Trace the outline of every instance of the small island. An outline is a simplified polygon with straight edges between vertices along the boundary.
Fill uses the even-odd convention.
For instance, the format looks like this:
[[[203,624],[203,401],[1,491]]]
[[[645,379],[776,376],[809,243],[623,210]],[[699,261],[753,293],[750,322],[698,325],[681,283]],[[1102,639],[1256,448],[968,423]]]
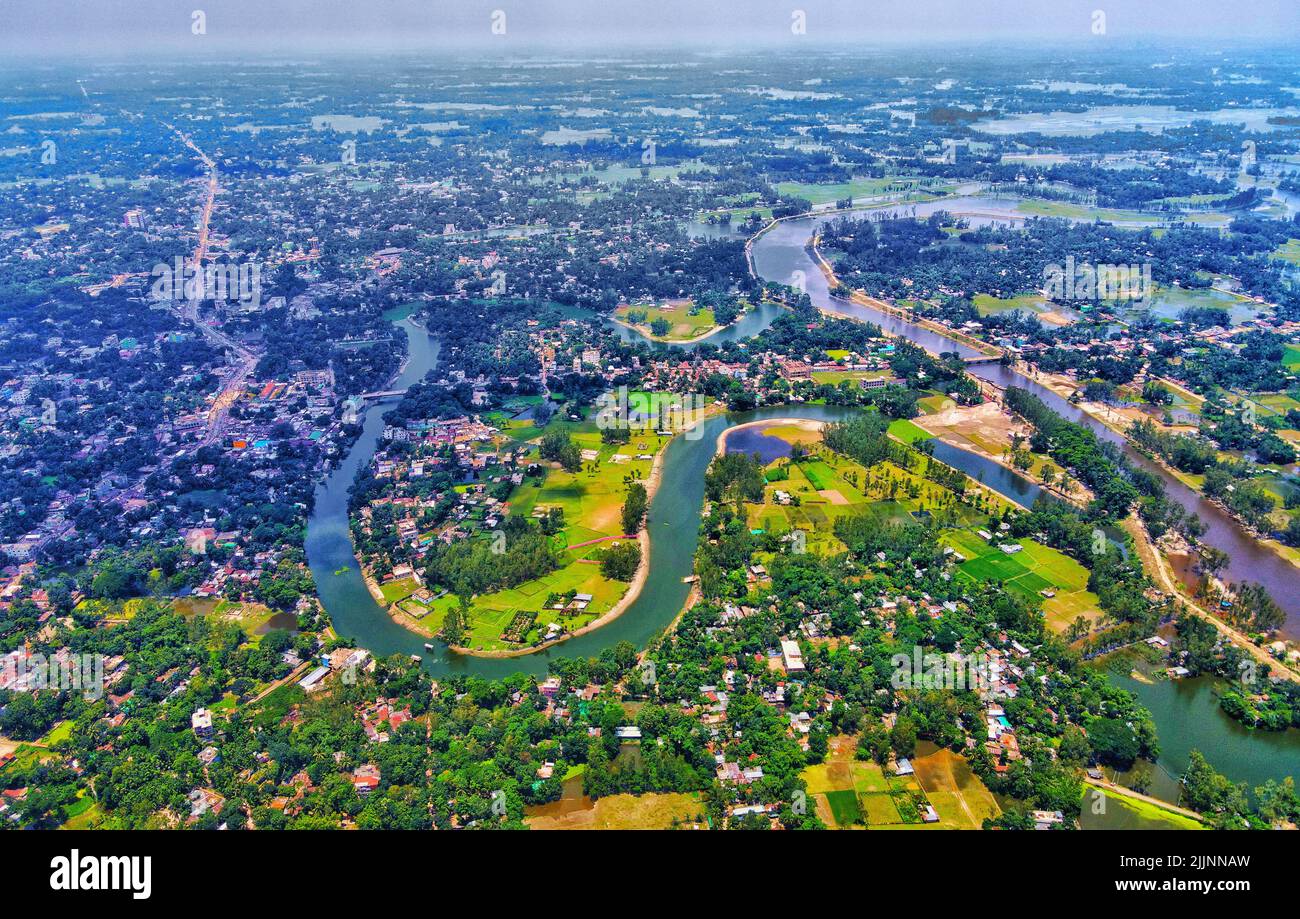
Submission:
[[[703,340],[731,325],[753,305],[745,301],[729,299],[707,304],[690,298],[664,301],[657,304],[622,304],[615,309],[614,320],[653,341],[680,344]]]

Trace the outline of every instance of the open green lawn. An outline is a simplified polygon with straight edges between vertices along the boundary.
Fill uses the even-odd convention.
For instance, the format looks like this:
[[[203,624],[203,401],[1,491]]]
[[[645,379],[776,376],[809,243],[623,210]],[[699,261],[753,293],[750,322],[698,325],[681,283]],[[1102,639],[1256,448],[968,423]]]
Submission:
[[[47,747],[52,747],[56,744],[71,737],[74,725],[73,720],[65,720],[55,725],[45,736],[40,739],[39,743]]]
[[[686,341],[700,336],[717,327],[712,309],[702,308],[692,311],[692,306],[688,301],[660,306],[624,305],[615,310],[615,318],[631,326],[630,313],[639,311],[645,314],[645,319],[633,327],[654,340],[665,341]],[[652,330],[653,323],[661,318],[671,325],[664,335],[656,335]]]
[[[888,430],[889,435],[909,445],[933,438],[932,434],[907,419],[897,419],[890,424]]]
[[[1039,313],[1047,311],[1050,307],[1039,293],[1026,293],[1008,298],[1000,298],[985,294],[977,294],[972,300],[981,317],[1016,310],[1031,313]]]
[[[404,599],[416,591],[419,586],[413,577],[404,577],[379,585],[386,604],[391,605]]]
[[[517,646],[502,640],[502,633],[521,610],[538,614],[527,641],[544,635],[547,625],[555,621],[568,630],[579,628],[612,608],[626,592],[628,584],[603,578],[597,563],[601,555],[622,533],[621,512],[628,484],[625,479],[644,483],[654,461],[635,459],[641,455],[654,456],[670,439],[654,433],[634,433],[629,443],[620,445],[603,444],[594,420],[581,423],[555,422],[546,430],[563,427],[580,449],[596,451],[596,459],[586,460],[577,472],[569,473],[557,467],[549,469],[540,485],[530,479],[513,491],[508,503],[510,514],[527,517],[557,506],[564,512],[565,527],[554,539],[563,552],[564,564],[554,572],[513,588],[475,597],[471,605],[470,628],[466,645],[477,650],[498,650]],[[569,617],[545,606],[548,595],[570,592],[591,594],[593,598],[587,609]],[[436,628],[456,601],[447,596],[431,604],[423,620],[431,628]]]

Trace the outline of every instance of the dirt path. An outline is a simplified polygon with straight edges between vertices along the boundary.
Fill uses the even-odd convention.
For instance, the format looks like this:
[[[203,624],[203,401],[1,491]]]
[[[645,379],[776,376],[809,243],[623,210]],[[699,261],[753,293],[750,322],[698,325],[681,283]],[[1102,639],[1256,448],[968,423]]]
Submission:
[[[1163,810],[1183,816],[1201,823],[1206,823],[1206,818],[1197,812],[1107,781],[1085,777],[1086,784],[1120,796],[1144,802]]]
[[[285,677],[271,684],[251,700],[248,704],[252,704],[261,700],[275,690],[303,676],[312,665],[314,661],[307,661],[302,663],[289,674]]]
[[[1133,514],[1123,521],[1122,526],[1133,538],[1144,566],[1153,577],[1159,587],[1174,596],[1202,618],[1214,625],[1216,629],[1238,647],[1247,652],[1258,662],[1268,664],[1274,672],[1300,683],[1300,674],[1290,667],[1250,641],[1242,632],[1220,619],[1186,594],[1170,569],[1165,558],[1150,541],[1145,529]]]

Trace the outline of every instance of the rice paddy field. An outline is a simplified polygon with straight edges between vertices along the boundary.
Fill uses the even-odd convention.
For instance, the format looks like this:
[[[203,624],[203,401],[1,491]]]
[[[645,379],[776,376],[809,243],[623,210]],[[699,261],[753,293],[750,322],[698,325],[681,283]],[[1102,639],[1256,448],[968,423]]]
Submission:
[[[619,794],[593,800],[586,797],[563,798],[559,801],[526,809],[526,822],[531,829],[601,830],[636,829],[668,829],[675,825],[704,825],[705,808],[698,795],[679,793],[654,793],[641,795]]]
[[[941,536],[941,542],[967,558],[957,568],[958,575],[975,581],[994,580],[1027,598],[1041,600],[1048,627],[1062,633],[1080,615],[1090,623],[1101,616],[1096,595],[1087,590],[1089,572],[1075,560],[1056,550],[1026,538],[1015,539],[994,537],[990,542],[983,539],[975,528],[949,530]],[[1022,545],[1021,551],[1009,555],[998,547],[1002,541]]]
[[[855,737],[833,737],[827,759],[802,771],[811,805],[827,827],[842,829],[979,829],[985,819],[1001,813],[995,799],[961,756],[925,743],[918,745],[917,754],[911,761],[915,770],[913,775],[896,775],[874,762],[855,759]],[[928,803],[940,817],[937,822],[925,823],[922,816]]]

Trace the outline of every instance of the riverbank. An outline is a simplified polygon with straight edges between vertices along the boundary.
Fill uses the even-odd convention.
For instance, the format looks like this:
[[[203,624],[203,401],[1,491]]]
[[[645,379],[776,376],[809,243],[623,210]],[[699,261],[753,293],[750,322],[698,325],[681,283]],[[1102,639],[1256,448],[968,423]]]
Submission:
[[[726,452],[726,440],[733,432],[754,428],[764,428],[774,426],[792,426],[805,431],[821,434],[828,423],[811,419],[791,418],[772,418],[740,424],[726,429],[719,434],[715,443],[715,455],[720,456]]]
[[[651,546],[648,523],[638,531],[637,539],[641,549],[641,560],[623,596],[605,613],[579,628],[538,644],[522,648],[502,649],[488,651],[478,650],[458,645],[448,645],[449,649],[461,655],[491,659],[519,658],[534,654],[605,627],[623,615],[640,596],[649,577],[651,564]],[[682,436],[695,427],[726,409],[710,404],[700,418],[675,433],[656,453],[650,470],[644,482],[647,498],[647,507],[651,507],[661,484],[663,464],[668,447],[676,437]]]
[[[860,291],[853,291],[847,300],[908,322],[976,351],[985,357],[1001,357],[1003,353],[1000,348],[950,328],[929,318],[915,316],[911,311],[867,295]],[[831,291],[841,284],[833,267],[818,249],[818,237],[813,237],[808,248],[825,278]],[[845,318],[836,312],[818,307],[823,314],[837,318]]]
[[[1070,390],[1063,393],[1040,382],[1032,368],[974,362],[968,371],[975,380],[1002,388],[1016,385],[1035,393],[1064,418],[1090,427],[1101,437],[1119,444],[1133,461],[1162,477],[1171,498],[1209,524],[1201,542],[1226,551],[1232,560],[1226,573],[1234,579],[1260,581],[1280,603],[1289,616],[1282,632],[1293,639],[1300,637],[1300,609],[1297,605],[1298,595],[1288,589],[1295,576],[1295,564],[1276,549],[1248,534],[1236,519],[1158,464],[1149,460],[1134,447],[1123,434],[1068,400]],[[766,264],[762,246],[755,246],[754,264],[761,264],[768,277],[782,278],[799,269],[814,273],[813,302],[823,314],[879,325],[889,335],[910,339],[933,354],[957,348],[959,353],[971,351],[951,336],[938,334],[916,323],[885,314],[874,307],[833,298],[821,285],[830,283],[805,244],[793,237],[806,233],[805,240],[817,231],[810,220],[784,231],[778,250],[786,254],[775,264]],[[798,241],[799,253],[789,252]],[[765,275],[757,275],[759,281],[766,281]]]
[[[389,604],[383,595],[382,590],[369,568],[363,565],[361,569],[362,578],[376,605],[385,610],[390,617],[399,625],[423,637],[430,638],[435,637],[435,633],[416,619],[398,608],[397,604]]]
[[[1011,441],[1017,434],[1027,440],[1032,432],[1027,423],[1013,421],[1012,413],[1006,408],[998,388],[987,384],[997,396],[981,404],[974,406],[959,406],[954,404],[938,413],[911,418],[911,423],[934,438],[954,448],[980,457],[1035,484],[1041,489],[1066,502],[1082,507],[1094,496],[1084,484],[1072,479],[1070,491],[1064,491],[1059,475],[1050,484],[1044,481],[1042,471],[1047,465],[1047,459],[1035,469],[1019,469],[1011,462],[1006,453],[997,453],[985,447],[971,435],[978,435],[982,441]]]
[[[1150,539],[1145,527],[1135,514],[1130,514],[1120,525],[1132,537],[1146,572],[1151,574],[1159,587],[1182,603],[1212,625],[1228,640],[1261,664],[1268,664],[1273,671],[1295,682],[1300,682],[1300,673],[1251,641],[1245,634],[1212,613],[1184,592],[1182,583],[1170,569],[1168,562],[1163,553]]]
[[[1149,808],[1156,812],[1156,816],[1173,815],[1195,825],[1183,828],[1190,829],[1206,829],[1208,820],[1197,812],[1146,794],[1116,783],[1085,776],[1084,781],[1087,785],[1129,800],[1137,806],[1140,813],[1143,808]]]
[[[1174,467],[1162,456],[1140,448],[1127,437],[1127,419],[1104,404],[1088,401],[1080,401],[1073,404],[1094,420],[1122,438],[1151,462],[1203,499],[1213,504],[1234,521],[1241,530],[1255,543],[1296,568],[1300,568],[1300,551],[1259,532],[1219,499],[1206,495],[1198,482]],[[1075,381],[1066,375],[1036,371],[1032,379],[1068,401],[1078,390]],[[1016,365],[1015,371],[1029,379],[1024,370]]]

